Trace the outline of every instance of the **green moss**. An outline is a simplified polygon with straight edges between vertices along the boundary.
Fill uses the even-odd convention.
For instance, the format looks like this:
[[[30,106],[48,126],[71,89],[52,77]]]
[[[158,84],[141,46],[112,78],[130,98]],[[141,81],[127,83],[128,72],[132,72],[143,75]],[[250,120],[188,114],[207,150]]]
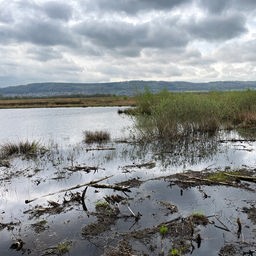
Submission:
[[[227,172],[223,171],[219,171],[212,173],[210,173],[207,177],[209,180],[219,182],[227,182],[235,180],[235,177],[232,177],[227,174],[229,174],[233,176],[239,175],[243,175],[243,172],[238,170],[239,171],[231,171]]]
[[[175,248],[174,248],[170,250],[169,255],[172,256],[180,256],[181,255],[179,250]]]
[[[100,200],[96,202],[95,206],[96,210],[106,209],[110,208],[110,206],[108,202],[101,200]]]

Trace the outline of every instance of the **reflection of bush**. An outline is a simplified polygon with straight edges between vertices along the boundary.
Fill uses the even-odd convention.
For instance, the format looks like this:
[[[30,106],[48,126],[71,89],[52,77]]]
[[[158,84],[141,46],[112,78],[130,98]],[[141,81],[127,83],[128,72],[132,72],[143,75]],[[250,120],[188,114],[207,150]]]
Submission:
[[[138,159],[142,159],[142,161],[148,161],[152,160],[159,161],[164,168],[165,168],[171,165],[176,166],[184,165],[182,166],[199,164],[201,162],[206,161],[212,158],[217,152],[220,145],[218,141],[219,137],[219,133],[214,136],[209,136],[206,134],[200,134],[194,137],[176,138],[178,139],[170,141],[164,139],[160,139],[152,141],[139,141],[141,142],[129,145],[125,145],[124,152],[124,157],[130,156],[130,158],[138,162]]]

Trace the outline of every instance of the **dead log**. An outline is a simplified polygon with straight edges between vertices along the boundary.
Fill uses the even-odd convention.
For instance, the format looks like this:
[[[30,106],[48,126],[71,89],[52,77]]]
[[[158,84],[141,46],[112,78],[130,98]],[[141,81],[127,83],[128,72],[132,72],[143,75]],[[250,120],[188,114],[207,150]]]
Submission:
[[[226,175],[230,177],[234,178],[238,180],[248,181],[251,182],[255,182],[256,184],[256,177],[250,176],[236,175],[231,174],[227,173],[223,173]]]
[[[211,184],[229,186],[234,186],[234,184],[220,181],[214,181],[209,179],[203,178],[198,177],[189,175],[182,173],[180,173],[176,175],[179,175],[185,177],[191,180],[195,180],[208,183]],[[182,182],[181,180],[180,182]]]

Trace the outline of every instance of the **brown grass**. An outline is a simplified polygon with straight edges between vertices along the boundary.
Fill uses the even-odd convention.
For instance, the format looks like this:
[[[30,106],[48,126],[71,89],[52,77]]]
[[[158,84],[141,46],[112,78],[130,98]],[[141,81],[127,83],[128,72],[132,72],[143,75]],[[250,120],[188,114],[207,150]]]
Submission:
[[[131,97],[119,96],[102,96],[100,97],[70,97],[42,98],[28,98],[0,99],[0,108],[44,108],[65,107],[83,107],[106,106],[135,106],[135,98]]]

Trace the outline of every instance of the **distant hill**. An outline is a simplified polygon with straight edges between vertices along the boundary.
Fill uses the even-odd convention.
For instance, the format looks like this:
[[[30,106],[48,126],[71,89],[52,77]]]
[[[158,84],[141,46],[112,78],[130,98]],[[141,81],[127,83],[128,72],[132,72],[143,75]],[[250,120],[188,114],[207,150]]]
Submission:
[[[131,96],[148,88],[152,92],[157,92],[164,89],[175,92],[186,91],[201,91],[222,90],[220,91],[229,90],[233,90],[256,89],[256,81],[220,81],[204,83],[195,83],[179,81],[174,82],[160,81],[135,81],[99,83],[56,83],[52,82],[44,83],[38,83],[0,88],[0,95],[3,97],[43,97],[53,96],[84,95],[88,96],[97,95],[122,95]]]

